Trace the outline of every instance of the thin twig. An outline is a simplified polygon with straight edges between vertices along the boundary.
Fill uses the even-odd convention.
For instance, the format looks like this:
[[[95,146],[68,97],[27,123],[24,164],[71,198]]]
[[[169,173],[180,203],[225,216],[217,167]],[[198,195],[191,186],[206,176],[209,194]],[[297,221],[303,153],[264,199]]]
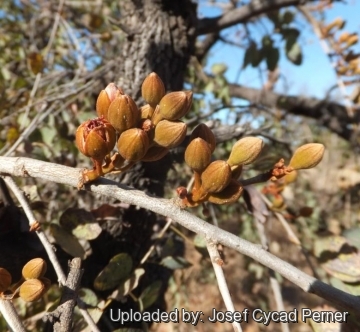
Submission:
[[[169,227],[171,226],[172,220],[168,218],[167,222],[163,228],[158,235],[156,240],[158,240],[157,241],[163,237]],[[142,259],[140,263],[140,264],[144,264],[148,258],[154,250],[156,245],[156,242],[149,248],[149,249]]]
[[[46,235],[40,228],[36,232],[36,233],[44,247],[53,266],[58,278],[60,284],[64,285],[66,281],[66,276],[61,267],[53,248]],[[1,176],[5,182],[12,191],[22,207],[29,221],[30,228],[35,222],[37,222],[33,213],[23,193],[10,176]],[[84,310],[80,310],[83,315],[85,320],[89,322],[91,318],[89,315],[85,315],[84,311],[87,311],[83,309]],[[94,324],[93,320],[92,325]]]
[[[0,297],[0,311],[6,322],[10,328],[11,331],[16,332],[26,332],[26,330],[22,323],[22,322],[11,300],[5,300]]]
[[[297,245],[300,250],[303,254],[305,258],[315,277],[318,278],[318,274],[315,269],[310,259],[308,251],[302,246],[301,242],[294,232],[293,231],[288,223],[282,214],[274,211],[273,213],[280,222],[284,228],[287,233],[288,237],[289,240],[296,245]],[[272,204],[267,198],[265,195],[261,194],[261,196],[263,200],[268,207],[272,207]]]
[[[83,317],[90,328],[92,332],[100,332],[100,331],[93,319],[90,315],[86,308],[86,306],[84,302],[78,297],[77,300],[78,308]]]
[[[274,211],[273,212],[274,214],[280,222],[284,228],[288,236],[288,238],[290,241],[291,242],[300,247],[301,247],[301,243],[299,239],[295,234],[281,213]],[[272,207],[272,203],[262,194],[261,193],[261,197],[268,207]]]
[[[356,296],[347,293],[331,286],[305,273],[279,258],[263,250],[261,246],[251,243],[237,236],[212,225],[190,213],[180,208],[176,200],[170,200],[150,196],[143,192],[115,182],[105,178],[100,178],[92,184],[86,186],[86,190],[109,197],[115,198],[127,204],[135,205],[170,218],[174,221],[194,232],[214,242],[222,244],[252,258],[262,264],[277,272],[306,292],[315,294],[349,311],[352,311],[358,318],[360,311],[360,299]],[[76,188],[81,177],[82,170],[56,164],[36,160],[29,158],[22,158],[0,157],[0,172],[22,177],[27,176],[35,177],[50,181],[69,185]]]
[[[222,298],[223,298],[226,309],[231,312],[235,312],[235,308],[233,302],[231,298],[230,293],[224,274],[222,267],[223,261],[218,250],[217,244],[210,241],[206,241],[207,247],[209,254],[213,267],[219,288]],[[218,227],[218,221],[216,215],[215,210],[212,204],[209,204],[208,208],[214,225]],[[238,331],[242,332],[241,326],[238,321],[232,323],[234,331]]]
[[[58,277],[58,281],[63,285],[66,280],[66,276],[62,269],[60,264],[54,251],[52,246],[44,232],[40,229],[36,231],[36,232],[47,253],[52,264]],[[37,221],[23,193],[10,176],[2,176],[7,185],[12,191],[22,207],[29,221],[30,228]]]
[[[270,283],[271,289],[272,289],[278,312],[284,312],[285,308],[282,295],[281,293],[281,289],[278,280],[276,279],[275,272],[271,269],[269,269],[270,279]],[[256,226],[258,230],[258,233],[260,238],[261,244],[264,249],[265,250],[269,251],[269,242],[267,238],[265,230],[264,223],[260,220],[255,215],[254,218]],[[289,328],[288,323],[281,322],[281,326],[282,332],[290,332]]]
[[[217,248],[217,244],[211,241],[207,241],[206,243],[209,254],[214,271],[222,298],[223,298],[226,309],[231,312],[235,312],[235,308],[232,300],[222,267],[223,262],[221,258]],[[232,324],[235,331],[243,332],[240,323],[235,320]]]

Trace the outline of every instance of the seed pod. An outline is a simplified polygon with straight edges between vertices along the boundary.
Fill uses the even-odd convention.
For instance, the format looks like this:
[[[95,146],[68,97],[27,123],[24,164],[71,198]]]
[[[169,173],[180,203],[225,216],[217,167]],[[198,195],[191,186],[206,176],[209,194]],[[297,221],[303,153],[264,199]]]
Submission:
[[[142,130],[138,128],[132,128],[123,132],[120,136],[117,144],[120,155],[125,159],[129,161],[138,161],[142,159],[145,155],[149,147],[149,139],[147,134]]]
[[[307,169],[312,168],[319,164],[323,157],[324,151],[324,145],[317,143],[310,143],[301,146],[295,151],[290,161],[289,166],[295,170],[302,169]]]
[[[123,90],[119,88],[114,84],[116,83],[109,83],[105,90],[102,90],[99,95],[97,99],[96,106],[96,110],[99,117],[103,117],[107,120],[108,113],[108,109],[111,103],[118,95],[123,94],[124,94]]]
[[[113,126],[117,132],[121,134],[123,132],[128,129],[135,127],[140,118],[140,112],[135,103],[131,97],[127,95],[118,95],[110,105],[108,111],[108,120]]]
[[[154,146],[150,147],[145,155],[141,160],[141,161],[146,162],[151,162],[156,161],[161,159],[168,153],[169,149],[159,146]]]
[[[211,193],[217,193],[223,190],[230,183],[231,179],[231,169],[228,163],[224,161],[220,160],[216,160],[209,165],[203,172],[201,176],[202,185],[201,186],[204,192]]]
[[[221,205],[222,204],[229,204],[237,201],[240,197],[243,191],[243,188],[236,180],[232,179],[225,189],[224,189],[218,193],[214,193],[209,195],[208,197],[208,201],[212,203]]]
[[[41,298],[44,293],[45,295],[46,289],[44,283],[38,279],[29,279],[24,282],[20,287],[20,297],[27,302],[32,302],[37,300]]]
[[[192,102],[192,91],[175,91],[177,92],[172,92],[165,95],[161,100],[159,104],[160,112],[163,117],[168,120],[177,120],[186,115],[190,109]]]
[[[252,163],[258,156],[263,146],[263,142],[261,139],[254,137],[246,137],[237,141],[232,148],[229,158],[227,161],[230,166],[239,165],[246,165]]]
[[[114,129],[110,123],[103,118],[97,118],[95,119],[86,121],[79,126],[76,132],[76,144],[80,152],[86,156],[101,161],[107,154],[111,152],[116,142],[116,134]]]
[[[142,96],[146,102],[150,104],[152,107],[156,107],[156,106],[164,96],[165,94],[165,88],[162,80],[161,79],[156,73],[153,72],[147,76],[144,81],[142,85]]]
[[[41,258],[36,258],[31,260],[26,264],[25,264],[22,270],[22,275],[26,280],[29,279],[37,279],[44,276],[44,273],[45,275],[47,269],[47,265],[45,261]]]
[[[187,125],[181,121],[176,121],[162,120],[156,125],[155,129],[154,142],[160,146],[170,149],[177,146],[182,143],[186,135]]]
[[[12,282],[12,277],[8,270],[5,269],[0,267],[0,292],[2,292],[6,291],[11,284]]]
[[[202,123],[195,127],[190,137],[190,141],[191,141],[196,138],[201,138],[208,143],[212,153],[213,152],[214,152],[216,145],[216,140],[214,135],[210,128],[209,128],[204,124]]]
[[[202,172],[210,164],[211,158],[211,150],[209,145],[206,141],[201,138],[196,138],[190,142],[185,151],[185,155],[184,156],[186,164],[193,170],[197,172]]]

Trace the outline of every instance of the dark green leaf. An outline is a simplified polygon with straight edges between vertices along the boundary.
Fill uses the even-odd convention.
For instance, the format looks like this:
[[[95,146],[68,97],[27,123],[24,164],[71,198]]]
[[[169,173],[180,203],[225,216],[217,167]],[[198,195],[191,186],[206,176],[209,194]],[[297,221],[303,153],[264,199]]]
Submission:
[[[273,11],[269,13],[268,12],[267,16],[273,23],[275,28],[279,28],[281,24],[280,19],[279,11]]]
[[[267,67],[269,71],[273,71],[277,66],[279,60],[280,54],[278,48],[271,48],[266,50],[266,59]]]
[[[293,21],[294,17],[295,16],[293,11],[286,10],[283,14],[281,20],[283,24],[289,24]]]
[[[91,289],[85,288],[81,288],[78,293],[79,296],[81,300],[85,303],[90,306],[96,306],[98,303],[98,299],[96,295]]]
[[[84,209],[72,208],[68,208],[70,209],[65,210],[61,216],[59,222],[61,226],[69,232],[70,232],[78,238],[88,240],[92,240],[98,237],[102,231],[102,229],[92,214],[92,213]]]
[[[256,53],[258,52],[257,47],[257,45],[253,42],[252,41],[250,45],[245,52],[243,63],[243,68],[246,68],[250,63],[251,65],[255,56],[256,58]]]
[[[182,257],[178,256],[176,257],[168,256],[164,258],[163,258],[161,262],[161,265],[173,270],[178,269],[182,269],[191,266],[191,263],[190,263],[185,259]]]
[[[60,245],[64,251],[68,253],[74,257],[79,257],[83,259],[85,258],[85,251],[81,245],[76,237],[66,231],[60,226],[55,224],[51,224],[50,227],[50,231],[52,235],[55,239],[56,243]]]
[[[259,49],[255,54],[256,55],[252,58],[252,62],[251,63],[252,67],[256,67],[259,66],[259,65],[264,58],[264,51],[263,49]]]
[[[284,28],[280,30],[280,32],[282,35],[284,40],[289,40],[290,44],[293,43],[295,43],[300,34],[299,30],[298,30],[294,28]]]
[[[158,280],[153,283],[144,290],[138,299],[142,301],[142,306],[143,310],[144,310],[152,305],[157,299],[159,295],[160,290],[162,286],[162,282]]]
[[[112,258],[108,264],[99,274],[96,278],[94,282],[94,287],[99,290],[106,290],[111,289],[117,286],[122,282],[126,280],[129,276],[132,268],[132,258],[128,254],[124,253],[120,253]]]
[[[271,48],[272,48],[273,42],[273,41],[269,35],[265,35],[264,37],[263,35],[262,41],[262,45],[264,49]]]
[[[302,53],[300,45],[296,42],[292,44],[287,41],[286,44],[286,55],[289,60],[294,64],[297,65],[301,65],[302,61]]]
[[[140,279],[145,272],[144,268],[139,268],[134,271],[129,279],[128,279],[115,290],[109,297],[118,301],[122,301],[124,297],[128,295],[131,291],[137,287]]]

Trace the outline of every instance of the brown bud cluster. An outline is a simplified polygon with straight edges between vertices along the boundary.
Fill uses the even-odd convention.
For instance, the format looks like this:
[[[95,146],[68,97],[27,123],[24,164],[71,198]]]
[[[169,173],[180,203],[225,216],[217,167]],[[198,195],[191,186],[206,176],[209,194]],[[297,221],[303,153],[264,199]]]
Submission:
[[[16,283],[12,284],[12,278],[10,273],[4,268],[0,268],[0,295],[5,299],[10,300],[19,296],[27,302],[35,301],[41,298],[49,288],[51,285],[51,281],[43,276],[47,269],[47,265],[45,261],[41,258],[36,258],[31,260],[25,264],[22,270],[22,278]]]
[[[216,160],[211,163],[211,156],[216,146],[216,141],[213,132],[204,124],[199,124],[193,131],[190,137],[190,142],[185,151],[185,161],[190,168],[194,171],[194,184],[191,192],[186,192],[186,195],[179,196],[185,206],[195,206],[207,201],[217,204],[226,204],[234,202],[238,200],[242,193],[243,189],[241,185],[234,177],[231,165],[228,161]],[[249,162],[250,155],[244,159]]]
[[[47,269],[47,265],[45,261],[41,258],[36,258],[31,260],[26,264],[24,266],[22,270],[22,275],[25,280],[21,285],[19,291],[19,295],[24,301],[28,302],[32,302],[37,300],[41,298],[46,292],[49,288],[51,284],[50,280],[43,277]]]
[[[85,156],[92,158],[94,165],[94,170],[86,170],[83,174],[83,180],[79,185],[95,179],[99,176],[113,171],[122,172],[126,170],[135,163],[141,161],[147,162],[159,160],[165,156],[170,149],[180,145],[185,138],[187,129],[187,125],[179,119],[189,112],[192,102],[192,91],[177,91],[166,94],[164,85],[160,77],[156,73],[152,73],[145,78],[142,87],[142,97],[148,103],[139,108],[131,97],[113,83],[109,84],[99,95],[96,103],[97,119],[86,121],[78,128],[76,135],[76,142],[79,149]],[[116,144],[119,153],[112,156],[110,154]]]

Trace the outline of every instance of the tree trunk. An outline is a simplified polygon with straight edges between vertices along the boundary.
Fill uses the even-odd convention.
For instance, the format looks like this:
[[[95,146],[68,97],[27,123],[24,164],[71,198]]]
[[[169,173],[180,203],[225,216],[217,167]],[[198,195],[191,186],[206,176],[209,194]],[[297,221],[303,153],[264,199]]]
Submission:
[[[196,6],[189,0],[119,0],[122,18],[121,27],[127,36],[122,42],[116,72],[119,76],[116,83],[139,104],[143,102],[141,96],[141,85],[146,76],[152,72],[156,72],[164,82],[167,91],[182,90],[187,66],[195,47]],[[126,252],[130,254],[136,267],[154,241],[152,237],[155,228],[162,227],[164,220],[153,213],[143,209],[138,209],[134,206],[124,210],[120,218],[123,225],[117,235],[113,225],[103,225],[103,232],[96,240],[92,241],[93,254],[84,263],[85,270],[90,272],[83,279],[83,284],[91,287],[91,283],[107,261],[115,254],[121,252]],[[138,163],[121,177],[122,182],[159,197],[163,196],[168,171],[173,163],[169,154],[158,162],[144,163]],[[157,258],[153,256],[143,267],[147,270],[136,291],[140,294],[143,289],[155,281],[162,280],[162,287],[157,302],[153,307],[166,309],[163,295],[166,290],[171,271],[159,264],[150,263],[161,259],[161,254]],[[126,311],[132,306],[131,301],[121,306],[117,302],[115,307]],[[183,248],[182,244],[174,239],[179,255]],[[157,248],[162,249],[160,244]]]
[[[162,79],[168,91],[181,90],[183,86],[185,73],[190,57],[193,53],[195,44],[196,6],[189,0],[120,0],[122,25],[127,37],[122,46],[122,52],[120,56],[118,84],[138,102],[141,95],[141,85],[145,77],[151,72],[156,72]]]

